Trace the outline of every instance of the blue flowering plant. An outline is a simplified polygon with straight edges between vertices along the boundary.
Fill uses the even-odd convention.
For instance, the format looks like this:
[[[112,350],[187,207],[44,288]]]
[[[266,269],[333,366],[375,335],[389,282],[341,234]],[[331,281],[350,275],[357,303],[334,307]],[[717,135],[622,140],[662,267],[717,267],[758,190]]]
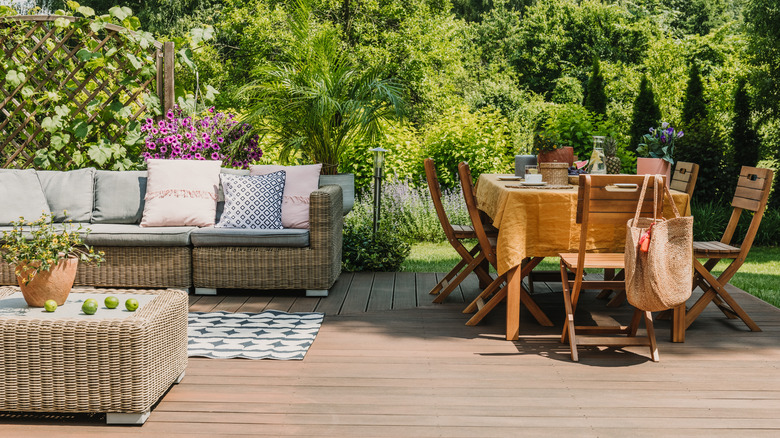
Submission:
[[[252,133],[252,126],[238,121],[232,113],[215,112],[213,106],[199,115],[188,115],[177,105],[158,121],[148,118],[140,129],[145,135],[144,158],[203,160],[222,160],[224,166],[245,169],[253,162],[259,160],[263,153],[257,135]]]
[[[667,123],[663,122],[660,128],[650,128],[648,133],[643,136],[643,142],[638,144],[637,151],[637,156],[649,158],[660,158],[665,160],[672,164],[674,163],[673,157],[674,153],[675,141],[684,135],[683,130],[677,131]]]

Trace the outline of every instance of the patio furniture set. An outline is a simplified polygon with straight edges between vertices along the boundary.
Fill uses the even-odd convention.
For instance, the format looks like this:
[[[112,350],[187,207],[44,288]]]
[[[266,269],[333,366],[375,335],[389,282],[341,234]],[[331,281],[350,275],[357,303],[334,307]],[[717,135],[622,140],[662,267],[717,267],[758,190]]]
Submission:
[[[651,312],[637,310],[628,326],[575,326],[575,314],[580,293],[586,290],[599,290],[603,298],[617,291],[609,306],[619,305],[625,298],[624,252],[627,221],[634,218],[644,177],[640,175],[579,175],[578,185],[541,187],[519,185],[514,175],[482,174],[475,189],[467,162],[459,164],[459,176],[471,225],[451,225],[444,210],[433,160],[427,159],[425,164],[431,195],[449,241],[463,258],[430,293],[438,295],[433,302],[440,302],[471,272],[477,272],[483,292],[463,310],[473,315],[466,324],[475,325],[502,301],[506,300],[506,340],[518,340],[520,308],[523,304],[540,325],[554,325],[535,302],[527,289],[533,285],[532,271],[546,256],[560,259],[560,272],[566,316],[561,342],[570,344],[572,360],[578,361],[577,345],[610,346],[642,345],[649,347],[651,360],[659,361]],[[693,288],[699,287],[703,293],[689,309],[683,304],[667,310],[672,316],[672,342],[685,342],[685,331],[710,303],[714,303],[729,318],[739,318],[753,331],[761,330],[724,287],[744,262],[760,224],[770,191],[773,172],[769,169],[742,167],[732,204],[734,211],[720,242],[693,242],[690,250],[693,260]],[[645,193],[640,217],[661,217],[675,208],[685,216],[690,214],[689,201],[695,185],[699,167],[693,163],[679,163],[670,182],[671,194],[653,209],[654,183]],[[738,247],[731,244],[742,210],[753,212],[748,232]],[[710,272],[721,259],[733,260],[718,277]],[[484,278],[484,263],[490,263],[498,274],[495,278]],[[603,278],[597,280],[585,275],[587,270],[604,270]],[[646,326],[645,337],[637,337],[638,325],[644,319]],[[465,239],[476,239],[478,243],[467,252],[464,245]],[[660,178],[665,185],[666,178],[660,175],[650,179]],[[529,279],[527,288],[521,281]]]
[[[0,231],[11,229],[10,223],[22,217],[33,221],[43,213],[53,212],[56,227],[84,227],[86,244],[105,252],[106,262],[99,266],[80,265],[75,285],[117,289],[75,288],[64,306],[49,315],[41,309],[27,307],[16,287],[0,288],[0,411],[107,413],[107,423],[142,424],[149,416],[150,409],[172,384],[180,381],[187,364],[187,288],[203,294],[217,293],[217,289],[304,290],[311,296],[325,296],[340,274],[343,218],[354,202],[353,191],[345,192],[333,177],[319,175],[321,169],[266,168],[247,170],[220,169],[218,162],[207,163],[211,177],[202,174],[197,162],[181,161],[169,164],[183,169],[152,178],[153,162],[147,171],[103,171],[90,168],[68,171],[48,171],[0,169],[0,196],[4,207],[0,214]],[[266,189],[265,181],[275,181],[273,229],[219,226],[227,221],[255,220],[254,216],[234,206],[263,199],[250,190]],[[111,293],[122,300],[136,296],[141,304],[136,312],[102,309],[96,315],[84,315],[78,303],[89,297],[101,298]],[[12,266],[0,262],[0,287],[18,284]],[[211,178],[203,187],[159,187],[162,182],[174,184],[187,179],[198,183]],[[211,209],[188,212],[181,203],[205,201]],[[295,214],[288,214],[283,200],[290,198],[295,204]],[[286,192],[290,187],[305,190],[306,196]],[[184,223],[164,223],[179,214]],[[301,179],[313,180],[311,188],[301,187]],[[149,211],[154,202],[165,215]],[[295,228],[282,226],[295,216]],[[262,207],[247,208],[250,213]]]

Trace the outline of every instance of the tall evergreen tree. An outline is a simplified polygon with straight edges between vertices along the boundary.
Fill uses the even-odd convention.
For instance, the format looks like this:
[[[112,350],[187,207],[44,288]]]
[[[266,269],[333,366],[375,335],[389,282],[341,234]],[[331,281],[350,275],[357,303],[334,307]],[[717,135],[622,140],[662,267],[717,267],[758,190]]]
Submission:
[[[691,67],[689,72],[689,76],[682,113],[682,122],[687,125],[707,119],[707,104],[704,95],[704,89],[698,64],[694,62]]]
[[[604,78],[601,72],[600,63],[598,58],[594,58],[591,75],[587,83],[586,92],[584,100],[584,106],[591,112],[598,114],[606,115],[607,98],[604,87]]]
[[[751,120],[752,105],[746,89],[746,80],[742,77],[738,82],[734,97],[734,114],[732,135],[735,165],[740,166],[756,166],[759,159],[759,154],[760,142],[756,130],[753,128]]]
[[[685,135],[676,151],[675,161],[686,161],[698,163],[700,167],[694,197],[700,199],[723,199],[729,195],[732,180],[736,183],[736,175],[726,174],[723,141],[716,137],[708,116],[707,102],[704,96],[704,90],[699,67],[694,62],[689,71],[689,77],[683,104],[682,121],[682,128]]]
[[[630,133],[631,137],[629,147],[630,151],[635,152],[639,143],[640,143],[644,134],[648,133],[649,129],[658,125],[661,120],[661,114],[659,106],[655,100],[652,86],[647,79],[646,75],[643,75],[640,83],[639,92],[633,106],[632,122]]]

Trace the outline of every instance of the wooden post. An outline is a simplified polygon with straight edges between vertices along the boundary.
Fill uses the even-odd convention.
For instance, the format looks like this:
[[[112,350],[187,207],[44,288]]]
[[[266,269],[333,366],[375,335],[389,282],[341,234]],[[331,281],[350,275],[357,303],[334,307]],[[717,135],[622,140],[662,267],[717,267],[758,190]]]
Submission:
[[[175,101],[174,73],[175,67],[175,61],[174,42],[165,42],[163,48],[163,64],[164,75],[163,73],[164,82],[163,89],[164,97],[161,102],[163,108],[163,112],[166,113],[173,108]]]

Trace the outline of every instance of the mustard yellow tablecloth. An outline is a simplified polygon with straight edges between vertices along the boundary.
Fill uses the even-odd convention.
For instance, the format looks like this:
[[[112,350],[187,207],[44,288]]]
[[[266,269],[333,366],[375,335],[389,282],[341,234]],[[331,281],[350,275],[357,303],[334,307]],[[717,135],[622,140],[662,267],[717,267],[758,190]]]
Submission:
[[[527,257],[556,257],[559,253],[577,251],[579,247],[580,225],[576,223],[577,187],[573,185],[566,189],[548,189],[510,188],[506,186],[518,185],[518,181],[500,181],[499,177],[508,175],[483,174],[479,178],[476,190],[478,208],[486,213],[493,221],[493,225],[499,229],[497,245],[498,273],[502,274],[519,265]],[[588,248],[595,251],[608,252],[623,252],[626,227],[610,227],[600,226],[588,231]],[[675,203],[683,216],[690,215],[688,194],[682,192],[672,191]],[[667,199],[664,209],[665,217],[672,217],[673,213]]]

